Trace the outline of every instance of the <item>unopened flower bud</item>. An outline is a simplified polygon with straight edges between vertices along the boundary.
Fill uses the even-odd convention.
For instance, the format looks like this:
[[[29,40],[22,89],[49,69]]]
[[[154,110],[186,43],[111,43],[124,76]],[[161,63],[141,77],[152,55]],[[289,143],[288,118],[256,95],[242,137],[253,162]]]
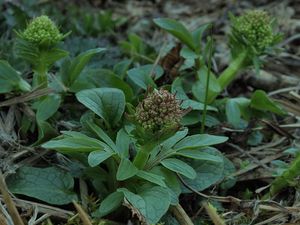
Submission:
[[[57,27],[54,23],[49,17],[45,16],[41,16],[34,19],[33,19],[22,34],[21,33],[22,38],[29,42],[39,45],[53,45],[57,44],[60,40],[62,40],[63,36],[60,32]]]

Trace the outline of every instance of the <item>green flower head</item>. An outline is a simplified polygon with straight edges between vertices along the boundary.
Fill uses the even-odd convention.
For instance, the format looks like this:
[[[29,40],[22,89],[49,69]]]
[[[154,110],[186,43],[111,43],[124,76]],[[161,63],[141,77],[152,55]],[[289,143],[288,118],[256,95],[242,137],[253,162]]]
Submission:
[[[260,54],[264,52],[268,47],[272,47],[280,39],[281,35],[274,33],[273,28],[273,20],[265,11],[259,10],[251,10],[246,12],[242,16],[236,17],[232,17],[232,34],[234,41],[237,41],[245,46],[252,47],[256,54]]]
[[[61,34],[59,30],[53,21],[47,16],[43,15],[35,18],[30,22],[25,30],[21,35],[22,38],[31,43],[39,45],[54,45],[56,44],[64,38],[63,34]]]
[[[155,90],[151,93],[138,105],[136,109],[136,113],[135,117],[139,124],[146,130],[150,130],[154,132],[174,127],[178,127],[181,119],[185,112],[181,109],[179,100],[177,100],[175,95],[170,93],[166,90],[161,89],[159,90]]]

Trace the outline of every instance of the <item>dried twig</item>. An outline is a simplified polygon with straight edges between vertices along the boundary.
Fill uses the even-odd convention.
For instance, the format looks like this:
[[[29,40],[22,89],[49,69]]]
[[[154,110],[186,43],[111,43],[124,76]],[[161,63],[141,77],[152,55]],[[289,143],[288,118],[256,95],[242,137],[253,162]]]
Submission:
[[[75,207],[81,220],[83,224],[84,225],[92,225],[92,222],[91,222],[89,217],[79,204],[74,201],[73,200],[73,204]]]
[[[7,187],[3,176],[1,170],[0,173],[0,190],[3,196],[3,199],[14,223],[16,225],[24,225],[24,223],[10,195],[7,189]]]

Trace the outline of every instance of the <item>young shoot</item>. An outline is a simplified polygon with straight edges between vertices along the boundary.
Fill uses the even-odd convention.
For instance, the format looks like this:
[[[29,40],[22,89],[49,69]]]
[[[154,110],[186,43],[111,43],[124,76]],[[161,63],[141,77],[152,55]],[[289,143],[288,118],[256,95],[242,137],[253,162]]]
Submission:
[[[58,60],[68,55],[67,52],[57,48],[58,43],[68,34],[63,35],[55,24],[48,16],[43,15],[33,19],[27,26],[25,30],[21,32],[17,32],[19,38],[16,47],[19,58],[20,57],[27,61],[32,65],[34,73],[33,86],[36,87],[47,87],[48,85],[47,73],[51,66]]]
[[[237,17],[231,16],[231,25],[230,44],[232,57],[232,61],[226,70],[219,76],[218,80],[221,90],[224,90],[235,78],[238,72],[242,69],[248,66],[254,65],[258,69],[260,63],[258,58],[264,55],[273,48],[276,43],[281,40],[281,34],[274,32],[273,28],[273,24],[274,20],[264,11],[258,10],[249,10],[244,15]]]

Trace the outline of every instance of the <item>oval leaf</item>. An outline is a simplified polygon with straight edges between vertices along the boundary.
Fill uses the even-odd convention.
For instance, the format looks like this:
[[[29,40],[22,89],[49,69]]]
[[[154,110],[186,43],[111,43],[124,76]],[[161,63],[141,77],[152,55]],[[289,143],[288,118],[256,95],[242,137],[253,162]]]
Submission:
[[[193,168],[184,162],[180,160],[173,158],[169,158],[162,161],[161,160],[161,164],[168,169],[174,172],[179,173],[188,178],[193,179],[196,177],[196,173]]]
[[[105,121],[107,125],[112,126],[116,124],[121,118],[125,108],[125,98],[124,94],[121,90],[113,88],[96,88],[94,89],[90,89],[81,91],[76,94],[78,101],[80,102],[99,116]]]
[[[74,182],[73,178],[70,174],[59,169],[54,167],[45,168],[23,167],[17,171],[17,173],[11,176],[7,180],[7,184],[11,192],[28,196],[44,201],[51,204],[60,205],[66,204],[78,199],[76,195],[73,191]]]
[[[100,151],[94,151],[89,154],[88,158],[88,162],[91,167],[94,167],[100,164],[107,159],[113,155],[111,154],[113,153],[104,151],[98,150]]]

